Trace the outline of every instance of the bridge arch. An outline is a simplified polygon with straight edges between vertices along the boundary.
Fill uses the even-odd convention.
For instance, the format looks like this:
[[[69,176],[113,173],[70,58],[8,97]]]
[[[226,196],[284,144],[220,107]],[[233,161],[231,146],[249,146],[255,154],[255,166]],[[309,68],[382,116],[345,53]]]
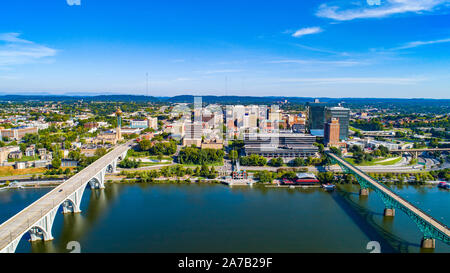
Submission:
[[[78,204],[82,201],[80,199],[79,202],[76,202],[69,197],[61,204],[64,215],[66,213],[74,213],[81,212],[80,209],[80,204]]]
[[[51,234],[51,229],[50,231],[46,231],[41,225],[37,224],[30,228],[29,233],[31,238],[29,239],[33,242],[34,241],[40,240],[47,241],[54,239],[53,238]]]
[[[119,159],[120,158],[113,160],[111,163],[106,166],[105,171],[107,173],[112,173],[116,172],[117,168],[117,163]]]
[[[103,184],[103,182],[99,179],[96,177],[94,177],[90,179],[88,183],[90,185],[91,189],[96,189],[104,187]]]
[[[79,212],[82,196],[88,184],[92,188],[104,188],[105,174],[107,170],[110,171],[115,169],[118,159],[124,159],[128,151],[133,145],[132,140],[127,143],[120,145],[108,153],[98,162],[92,164],[67,180],[53,190],[49,192],[15,215],[0,225],[0,253],[14,252],[25,234],[29,233],[32,241],[37,240],[52,240],[52,228],[56,214],[60,211],[61,204],[66,211]]]

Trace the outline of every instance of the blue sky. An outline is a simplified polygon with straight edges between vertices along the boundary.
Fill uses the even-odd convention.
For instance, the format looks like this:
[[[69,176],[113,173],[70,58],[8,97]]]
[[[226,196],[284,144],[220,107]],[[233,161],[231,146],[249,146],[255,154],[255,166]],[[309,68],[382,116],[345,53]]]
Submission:
[[[32,0],[9,0],[0,2],[0,92],[19,94],[38,92],[61,94],[107,93],[146,94],[146,72],[149,76],[149,95],[170,96],[182,94],[205,95],[297,96],[302,97],[387,97],[412,98],[450,98],[450,0],[381,0],[379,4],[377,0],[329,1],[320,0],[286,1],[186,1],[86,0],[65,0],[42,1]]]

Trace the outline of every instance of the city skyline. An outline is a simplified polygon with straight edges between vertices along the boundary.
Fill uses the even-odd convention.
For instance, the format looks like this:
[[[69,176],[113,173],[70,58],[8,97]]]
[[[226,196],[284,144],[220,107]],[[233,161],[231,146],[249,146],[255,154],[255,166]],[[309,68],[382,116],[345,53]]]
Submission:
[[[36,93],[63,94],[71,93],[90,94],[122,94],[160,96],[191,95],[236,95],[259,96],[320,97],[429,98],[448,99],[450,52],[449,47],[450,39],[449,20],[450,0],[419,0],[415,2],[400,0],[374,1],[309,1],[303,4],[292,1],[277,2],[277,6],[267,3],[240,3],[231,0],[225,4],[202,2],[191,4],[179,2],[157,3],[110,1],[74,1],[58,0],[51,3],[22,0],[3,4],[0,13],[0,94]],[[148,73],[148,94],[146,73]]]

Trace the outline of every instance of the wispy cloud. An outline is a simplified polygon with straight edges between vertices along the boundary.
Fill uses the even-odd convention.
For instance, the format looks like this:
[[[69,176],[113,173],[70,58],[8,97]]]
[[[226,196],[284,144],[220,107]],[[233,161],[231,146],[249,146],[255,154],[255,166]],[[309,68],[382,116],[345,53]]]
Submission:
[[[309,27],[307,28],[303,28],[296,31],[292,34],[292,37],[296,37],[297,38],[307,35],[316,34],[324,31],[323,30],[321,27]]]
[[[410,13],[417,13],[430,12],[436,9],[437,7],[450,2],[449,0],[388,0],[380,5],[363,7],[349,8],[344,8],[337,6],[330,6],[326,4],[321,5],[316,13],[317,16],[342,21],[346,21],[365,18],[378,18],[385,17],[397,14]]]
[[[428,45],[445,43],[449,43],[450,42],[450,38],[446,38],[446,39],[433,40],[429,41],[415,41],[407,43],[404,45],[393,49],[396,50],[406,49],[413,48]]]
[[[43,58],[55,56],[57,52],[57,50],[41,45],[35,43],[31,41],[19,38],[20,34],[18,33],[0,33],[0,66],[7,66],[30,63],[35,62]]]
[[[267,63],[278,64],[306,64],[304,65],[312,64],[316,64],[320,65],[322,64],[326,65],[347,66],[352,66],[366,64],[366,62],[357,61],[353,60],[312,60],[292,59],[285,59],[281,60],[276,60],[267,62]]]
[[[8,42],[13,43],[21,43],[30,44],[33,42],[19,38],[20,34],[21,33],[0,33],[0,41]]]
[[[211,74],[228,73],[232,73],[241,72],[244,70],[236,69],[224,69],[222,70],[215,70],[201,71],[199,72],[206,74]]]
[[[331,50],[321,48],[313,47],[301,44],[295,43],[294,43],[290,45],[292,45],[306,50],[323,53],[331,54],[336,55],[347,56],[350,55],[346,52],[339,52]]]
[[[340,78],[294,78],[280,79],[279,82],[292,83],[301,83],[314,85],[335,84],[378,84],[401,85],[409,85],[418,83],[427,80],[424,78],[419,77],[403,78],[379,77],[342,77]]]

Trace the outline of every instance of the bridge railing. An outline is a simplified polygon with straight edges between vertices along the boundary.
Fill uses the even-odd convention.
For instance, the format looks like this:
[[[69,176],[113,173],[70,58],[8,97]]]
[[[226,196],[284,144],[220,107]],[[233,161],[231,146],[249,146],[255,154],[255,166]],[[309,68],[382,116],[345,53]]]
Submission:
[[[92,175],[87,175],[88,172],[93,172],[88,167],[84,169],[53,189],[43,196],[1,224],[0,223],[0,228],[17,218],[22,216],[20,215],[25,211],[31,215],[26,217],[26,221],[21,221],[22,223],[13,226],[15,230],[0,230],[0,249],[2,249],[23,233],[29,230],[43,217],[58,205],[58,206],[67,199],[74,190],[89,182],[90,181],[85,179]],[[116,149],[120,147],[124,147],[130,143],[126,143],[117,147],[92,163],[90,166],[94,168],[94,173],[96,174],[102,170],[105,166],[98,166],[101,158],[109,158]],[[50,199],[50,204],[47,199],[55,193],[56,197]],[[70,186],[71,191],[67,191],[67,186]],[[67,185],[67,182],[74,185]]]
[[[415,208],[417,210],[431,219],[440,225],[446,228],[446,229],[450,229],[446,225],[433,217],[424,211],[405,199],[395,192],[390,188],[384,184],[378,181],[372,177],[368,174],[364,172],[357,167],[346,161],[338,156],[334,154],[332,154],[342,161],[350,166],[368,177],[388,191],[393,194],[404,202]],[[422,217],[420,215],[416,215],[420,217],[425,221],[428,221]]]

